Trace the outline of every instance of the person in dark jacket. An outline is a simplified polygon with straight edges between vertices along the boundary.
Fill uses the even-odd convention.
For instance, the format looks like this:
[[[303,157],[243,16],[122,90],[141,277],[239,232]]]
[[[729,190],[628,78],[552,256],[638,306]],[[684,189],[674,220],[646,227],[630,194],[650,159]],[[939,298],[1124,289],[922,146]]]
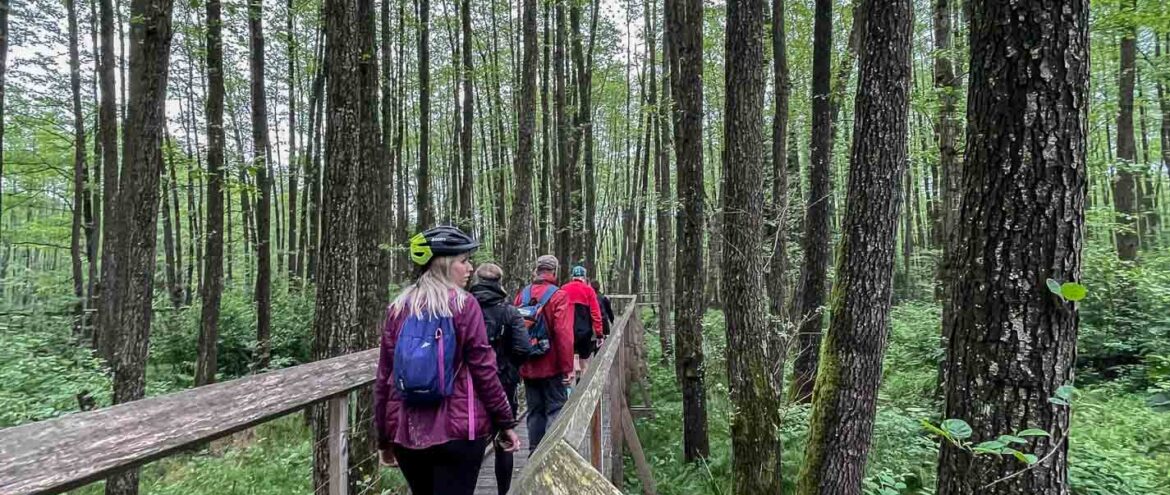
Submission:
[[[608,337],[610,333],[612,323],[614,322],[615,318],[610,299],[603,294],[600,282],[594,279],[589,283],[597,295],[601,309],[603,318],[603,335]]]
[[[517,391],[520,381],[519,368],[530,356],[532,349],[527,329],[517,308],[509,304],[509,298],[499,283],[504,273],[498,265],[491,263],[481,264],[476,273],[477,282],[469,289],[481,306],[489,342],[495,351],[500,382],[504,389],[514,417],[518,413]],[[499,494],[504,495],[510,488],[514,465],[513,454],[506,449],[506,442],[497,441],[495,445],[495,472]]]
[[[559,260],[553,255],[543,255],[536,260],[531,284],[527,287],[529,297],[533,300],[540,300],[548,290],[554,291],[541,310],[549,331],[551,348],[544,355],[525,362],[520,371],[525,387],[528,411],[526,422],[529,432],[530,455],[537,447],[567,401],[567,387],[575,382],[573,345],[574,341],[573,325],[574,316],[565,292],[556,288],[556,273],[559,268]],[[522,301],[524,290],[513,300],[516,306],[523,306],[533,301]]]

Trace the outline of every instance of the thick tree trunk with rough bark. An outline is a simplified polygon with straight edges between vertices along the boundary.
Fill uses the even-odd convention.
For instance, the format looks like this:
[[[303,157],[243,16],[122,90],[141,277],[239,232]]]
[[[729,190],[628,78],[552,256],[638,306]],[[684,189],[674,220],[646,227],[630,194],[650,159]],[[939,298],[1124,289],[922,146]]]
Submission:
[[[363,122],[363,118],[371,116],[376,108],[362,108],[371,104],[366,94],[372,90],[366,81],[369,60],[362,55],[374,49],[371,37],[368,42],[364,24],[373,22],[372,0],[325,0],[327,77],[329,81],[348,81],[348,84],[328,84],[325,158],[329,166],[325,168],[321,209],[321,237],[313,334],[312,356],[318,360],[338,356],[358,349],[365,334],[358,308],[359,204],[358,197],[363,167],[370,167],[369,139],[362,138],[365,131],[377,122]],[[318,405],[310,412],[313,426],[314,491],[322,491],[328,482],[328,449],[325,440],[328,430],[324,407]]]
[[[875,417],[884,356],[888,335],[899,212],[902,201],[901,185],[908,158],[907,146],[911,75],[912,0],[894,0],[870,5],[861,48],[846,208],[831,306],[832,320],[820,356],[809,437],[797,492],[802,495],[823,494],[860,495]]]
[[[790,396],[796,402],[810,402],[816,377],[823,322],[822,308],[825,298],[830,239],[829,224],[831,194],[830,185],[830,161],[833,136],[830,97],[830,76],[832,39],[832,0],[815,0],[812,93],[812,131],[809,174],[810,189],[807,204],[803,245],[804,258],[800,278],[800,287],[793,317],[797,319],[799,333],[793,380]]]
[[[703,2],[699,0],[666,0],[664,11],[672,47],[670,65],[672,92],[674,103],[673,120],[679,211],[677,216],[675,278],[675,364],[683,395],[684,443],[684,457],[688,462],[709,456],[702,345],[702,318],[705,307],[703,284],[704,278],[703,241],[705,230],[703,155],[703,38]]]
[[[215,383],[217,367],[217,345],[221,298],[223,289],[224,221],[224,197],[223,185],[225,180],[224,165],[225,134],[223,124],[225,88],[222,31],[222,5],[220,0],[208,0],[206,6],[207,52],[206,56],[208,87],[206,108],[208,141],[206,210],[207,214],[204,265],[204,279],[201,285],[201,329],[198,342],[198,353],[195,376],[195,386]]]
[[[129,98],[123,132],[123,166],[113,215],[107,217],[108,225],[102,276],[103,293],[100,314],[103,339],[108,345],[113,381],[113,403],[119,404],[144,398],[145,392],[155,268],[163,134],[165,126],[165,102],[171,40],[171,17],[173,5],[170,0],[132,0],[130,7],[131,18],[142,20],[131,25],[130,79]],[[132,495],[137,493],[138,471],[134,469],[109,478],[106,485],[106,495]]]
[[[764,293],[760,289],[764,284],[761,267],[763,250],[764,183],[763,112],[766,83],[764,67],[764,2],[757,0],[730,0],[727,5],[724,133],[725,141],[723,196],[725,203],[724,252],[737,254],[723,258],[725,313],[727,317],[728,375],[731,400],[735,411],[731,422],[733,494],[780,493],[778,429],[780,420],[778,391],[773,385],[770,341],[761,344],[759,336],[767,334],[769,315]]]
[[[944,417],[965,420],[973,429],[971,440],[977,443],[1027,428],[1045,429],[1052,437],[1036,437],[1020,448],[1044,460],[1031,470],[1012,457],[977,457],[944,442],[938,461],[938,495],[972,494],[1068,495],[1068,456],[1069,408],[1048,402],[1061,386],[1072,383],[1078,322],[1077,306],[1048,291],[1045,281],[1078,282],[1081,276],[1086,186],[1086,142],[1089,72],[1089,2],[1085,0],[1038,0],[1026,3],[974,0],[970,3],[970,90],[962,198],[951,265],[954,270],[949,292],[953,312],[944,323],[947,344]]]
[[[98,76],[100,89],[99,126],[99,139],[102,150],[102,204],[101,215],[102,247],[101,252],[102,280],[97,289],[97,299],[104,299],[105,288],[105,266],[111,262],[110,257],[118,240],[110,238],[117,234],[116,220],[113,213],[117,205],[120,168],[118,144],[118,119],[116,106],[118,97],[115,87],[115,54],[113,36],[114,12],[112,0],[100,0],[100,67]],[[96,330],[95,340],[99,354],[108,360],[112,359],[114,336],[104,336],[105,326],[99,322]],[[99,308],[104,307],[105,302],[99,300],[96,304]],[[4,9],[3,13],[6,17],[9,9]],[[7,41],[7,29],[5,28],[5,44]],[[6,57],[7,52],[5,48],[2,55]],[[8,26],[5,17],[3,25]]]
[[[537,0],[523,0],[522,10],[523,24],[523,57],[518,114],[519,126],[518,148],[514,168],[516,186],[514,190],[512,208],[513,215],[508,222],[507,239],[503,257],[507,280],[505,287],[515,288],[521,286],[527,278],[527,267],[530,257],[530,226],[532,222],[532,180],[535,125],[535,114],[536,84],[539,56],[537,45]]]

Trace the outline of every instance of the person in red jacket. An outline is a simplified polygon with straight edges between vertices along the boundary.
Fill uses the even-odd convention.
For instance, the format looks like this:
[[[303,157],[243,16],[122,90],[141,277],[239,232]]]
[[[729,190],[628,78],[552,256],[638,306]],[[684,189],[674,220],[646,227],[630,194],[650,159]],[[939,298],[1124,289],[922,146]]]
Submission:
[[[589,360],[597,348],[595,344],[604,338],[602,316],[597,293],[589,284],[586,269],[579,265],[573,267],[571,271],[572,280],[560,289],[565,294],[573,316],[574,344],[574,349],[576,356],[579,360],[578,373],[583,374],[588,367]]]
[[[533,280],[526,290],[522,290],[515,300],[515,306],[529,305],[532,301],[521,301],[525,292],[531,300],[540,300],[549,289],[555,291],[540,311],[548,327],[550,334],[550,349],[542,356],[531,359],[521,366],[520,373],[524,383],[528,410],[526,422],[529,430],[529,441],[530,454],[535,451],[539,443],[567,400],[567,386],[574,382],[574,354],[573,314],[565,293],[557,288],[555,274],[559,267],[559,262],[555,256],[545,255],[537,259],[533,273]]]

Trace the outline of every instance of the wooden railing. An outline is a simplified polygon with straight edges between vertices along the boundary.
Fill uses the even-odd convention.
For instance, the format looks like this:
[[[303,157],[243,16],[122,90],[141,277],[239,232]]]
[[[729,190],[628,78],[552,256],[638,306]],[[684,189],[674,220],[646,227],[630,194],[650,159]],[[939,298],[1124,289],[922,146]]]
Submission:
[[[580,495],[603,494],[620,494],[624,479],[623,444],[630,449],[644,493],[655,494],[656,488],[635,429],[627,400],[629,385],[636,381],[646,386],[637,372],[636,362],[642,360],[643,327],[638,315],[638,298],[634,296],[610,296],[620,307],[621,315],[598,354],[593,357],[586,372],[552,426],[513,485],[511,493],[519,495],[569,494]]]
[[[315,403],[328,401],[330,466],[329,491],[331,495],[344,494],[347,488],[346,445],[349,392],[374,381],[379,351],[375,349],[213,385],[0,430],[0,494],[9,495],[58,493],[103,479],[118,472],[141,465],[302,409]]]
[[[347,450],[349,392],[373,382],[378,359],[377,348],[353,354],[171,394],[0,430],[0,495],[57,494],[116,474],[323,402],[328,402],[329,495],[346,495],[348,487]],[[640,382],[645,390],[641,351],[642,325],[638,317],[636,296],[610,296],[622,312],[611,333],[532,458],[513,485],[512,494],[564,494],[620,493],[623,477],[622,444],[630,448],[645,493],[656,493],[635,429],[625,396],[630,382]]]

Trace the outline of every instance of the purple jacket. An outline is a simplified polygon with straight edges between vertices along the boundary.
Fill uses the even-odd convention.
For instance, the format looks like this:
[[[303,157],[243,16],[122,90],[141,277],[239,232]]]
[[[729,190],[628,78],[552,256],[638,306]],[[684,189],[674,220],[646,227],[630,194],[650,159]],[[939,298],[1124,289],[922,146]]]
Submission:
[[[388,310],[381,340],[381,353],[374,390],[375,416],[379,448],[388,448],[391,443],[411,449],[422,449],[451,441],[483,438],[493,432],[492,428],[505,429],[514,427],[515,422],[507,399],[498,377],[495,354],[488,341],[480,306],[474,297],[460,291],[464,301],[463,310],[455,312],[453,320],[458,344],[455,359],[458,364],[453,394],[437,406],[406,406],[392,382],[393,361],[396,343],[408,310],[395,315],[392,309]],[[456,307],[457,292],[452,291],[450,301],[453,312]]]

